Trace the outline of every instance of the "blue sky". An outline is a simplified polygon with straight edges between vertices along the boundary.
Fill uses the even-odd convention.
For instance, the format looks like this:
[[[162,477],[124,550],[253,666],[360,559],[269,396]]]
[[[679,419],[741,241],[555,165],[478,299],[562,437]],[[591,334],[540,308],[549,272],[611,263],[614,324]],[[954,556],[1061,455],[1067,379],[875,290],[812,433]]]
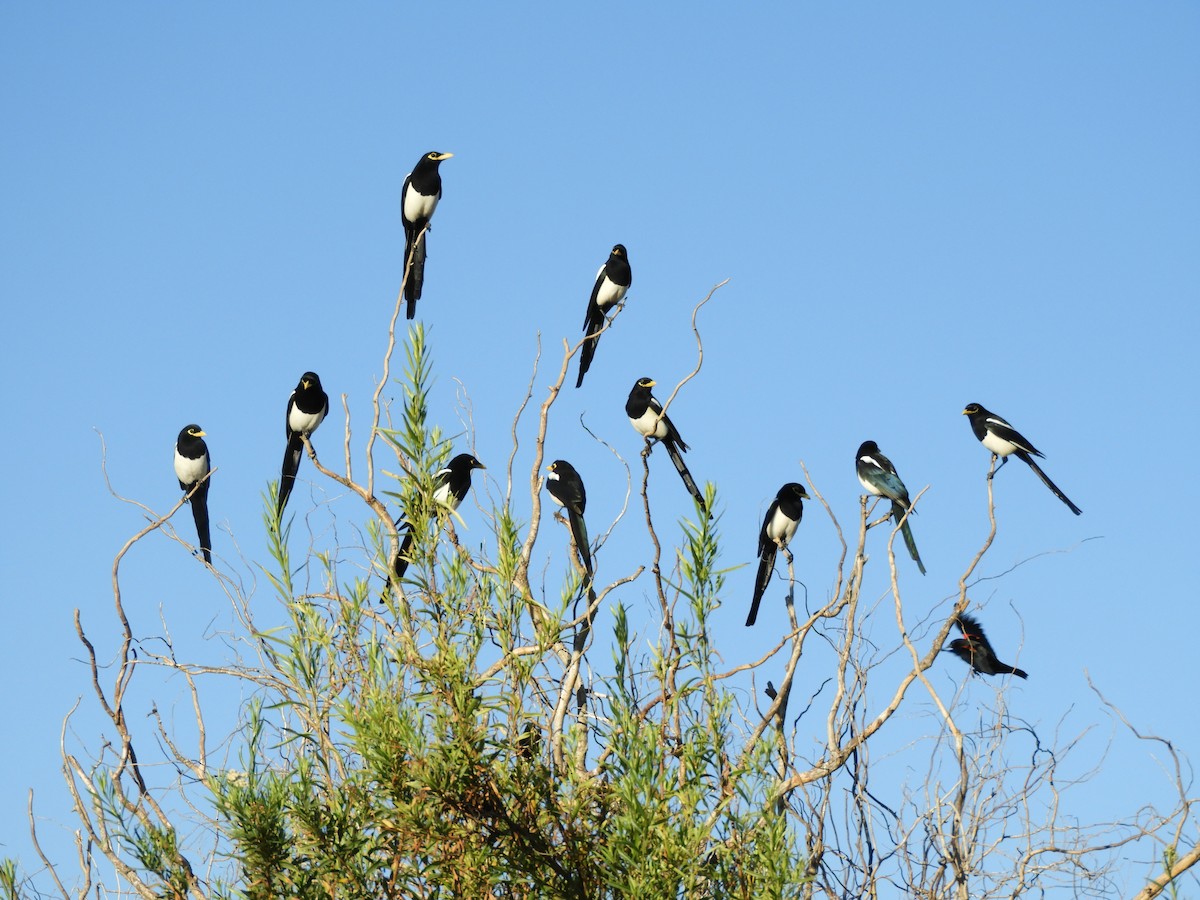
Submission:
[[[858,512],[853,450],[874,438],[915,492],[929,485],[914,527],[929,576],[899,561],[914,619],[937,615],[985,532],[985,454],[959,412],[973,400],[1006,416],[1047,454],[1045,469],[1085,512],[1076,519],[1016,460],[996,478],[1001,532],[983,570],[996,578],[972,592],[993,642],[1032,676],[1006,689],[1009,708],[1045,729],[1089,727],[1097,758],[1112,726],[1086,685],[1085,672],[1137,724],[1200,754],[1191,657],[1200,619],[1186,567],[1194,555],[1185,522],[1200,497],[1186,461],[1197,445],[1195,389],[1200,230],[1200,8],[1192,4],[799,4],[771,7],[510,5],[127,4],[118,7],[8,4],[0,12],[1,290],[6,304],[3,563],[8,625],[0,636],[11,736],[0,747],[0,854],[30,856],[23,814],[30,786],[51,832],[72,825],[57,763],[60,720],[88,684],[70,619],[76,606],[104,654],[116,645],[109,581],[112,557],[143,519],[105,489],[100,433],[114,490],[163,511],[177,500],[170,447],[184,423],[203,424],[218,471],[210,495],[218,566],[245,584],[266,616],[274,599],[253,561],[265,559],[259,496],[279,470],[285,400],[303,370],[319,372],[337,407],[316,440],[327,465],[340,459],[341,394],[348,397],[360,449],[401,268],[400,183],[422,152],[449,150],[421,305],[436,363],[432,418],[458,433],[466,393],[491,498],[501,497],[510,426],[543,339],[535,399],[557,371],[562,338],[577,339],[592,279],[615,241],[627,245],[635,279],[626,311],[603,340],[583,390],[568,390],[556,405],[547,458],[570,458],[588,483],[590,532],[604,532],[624,501],[624,470],[583,431],[579,419],[631,461],[641,447],[622,410],[631,383],[649,374],[669,389],[695,365],[690,311],[717,281],[731,279],[700,314],[705,366],[671,406],[696,478],[719,484],[726,565],[750,562],[765,505],[805,462],[846,529]],[[154,634],[162,614],[181,643],[218,657],[231,615],[218,585],[179,545],[154,535],[127,560],[122,578],[135,633]],[[1082,819],[1109,818],[1159,794],[1163,778],[1145,748],[1118,739],[1105,764],[1112,777],[1077,796]],[[297,518],[293,549],[351,536],[362,511],[305,463],[289,509]],[[742,628],[754,571],[733,572],[721,612],[720,652],[731,666],[762,654],[786,624],[777,584],[752,631]],[[811,504],[795,545],[800,574],[815,598],[831,589],[838,545],[827,517]],[[616,578],[649,558],[643,524],[630,516],[596,557],[600,577]],[[653,455],[651,493],[660,523],[692,511],[664,453]],[[557,587],[565,534],[544,530],[536,552]],[[653,614],[645,578],[620,595],[633,610]],[[933,679],[949,695],[965,672],[949,659]],[[183,691],[166,684],[153,700],[186,716]],[[487,540],[483,513],[465,505],[468,540]],[[74,728],[91,743],[97,723],[86,697]],[[995,702],[993,682],[968,686],[980,703]],[[870,535],[877,563],[886,537]]]

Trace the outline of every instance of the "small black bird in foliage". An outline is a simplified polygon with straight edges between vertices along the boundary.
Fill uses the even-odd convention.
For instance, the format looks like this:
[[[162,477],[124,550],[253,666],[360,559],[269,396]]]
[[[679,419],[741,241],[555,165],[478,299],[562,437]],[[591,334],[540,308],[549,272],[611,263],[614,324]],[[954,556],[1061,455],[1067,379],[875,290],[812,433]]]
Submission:
[[[993,455],[1000,458],[1001,462],[995,471],[999,471],[1007,461],[1008,455],[1015,455],[1027,464],[1049,489],[1077,516],[1082,512],[1050,479],[1034,460],[1033,456],[1044,457],[1028,440],[1011,426],[1005,419],[975,403],[970,403],[963,409],[963,414],[968,416],[973,433]]]
[[[754,626],[762,597],[773,573],[778,548],[787,548],[795,534],[803,514],[803,499],[810,498],[803,486],[797,483],[786,483],[779,491],[767,510],[760,532],[758,542],[759,565],[752,602],[746,622],[747,627]]]
[[[584,516],[586,505],[586,491],[581,478],[573,466],[565,460],[556,460],[547,467],[548,473],[546,487],[554,502],[566,510],[573,540],[587,575],[589,583],[593,575],[593,568],[589,541]]]
[[[196,488],[189,500],[198,536],[199,545],[206,563],[212,564],[210,528],[207,502],[210,480],[206,478],[211,469],[211,461],[206,443],[203,439],[206,433],[198,424],[189,424],[180,431],[175,447],[174,460],[174,469],[180,488],[186,492]]]
[[[328,398],[316,373],[310,371],[304,373],[289,398],[285,420],[285,429],[287,441],[282,467],[277,500],[277,517],[281,516],[292,491],[304,449],[303,436],[311,437],[328,413]]]
[[[463,453],[454,457],[446,467],[435,473],[433,499],[436,504],[452,511],[457,510],[470,490],[471,484],[471,472],[475,469],[487,468],[471,454]],[[412,522],[396,523],[405,533],[399,552],[393,561],[393,572],[396,579],[402,578],[410,562],[414,535]]]
[[[953,653],[971,666],[976,673],[991,675],[1008,673],[1026,679],[1029,675],[1023,670],[1000,662],[993,650],[981,626],[975,618],[966,614],[960,614],[955,620],[963,636],[952,641],[946,650]]]
[[[576,387],[580,387],[593,359],[599,339],[598,331],[605,325],[607,312],[624,298],[631,284],[632,276],[626,248],[621,244],[617,244],[612,248],[608,261],[599,269],[590,297],[583,328],[585,339],[581,349],[578,375]]]
[[[889,499],[892,503],[892,515],[897,524],[901,523],[901,532],[907,548],[922,574],[927,573],[918,552],[909,522],[903,515],[911,511],[911,501],[907,490],[890,460],[882,454],[874,441],[866,441],[860,445],[856,454],[856,473],[859,481],[868,493]]]
[[[703,495],[696,484],[681,455],[688,450],[678,431],[667,415],[663,414],[663,407],[651,393],[651,389],[656,383],[652,378],[644,377],[637,380],[627,399],[626,411],[633,427],[645,437],[657,439],[663,444],[686,487],[703,511],[706,507]]]
[[[404,262],[406,274],[404,285],[404,295],[407,302],[406,317],[413,320],[417,303],[422,294],[426,251],[426,234],[430,220],[442,196],[442,185],[439,168],[441,162],[452,157],[451,153],[432,151],[424,155],[405,179],[402,190],[402,217],[406,240]]]

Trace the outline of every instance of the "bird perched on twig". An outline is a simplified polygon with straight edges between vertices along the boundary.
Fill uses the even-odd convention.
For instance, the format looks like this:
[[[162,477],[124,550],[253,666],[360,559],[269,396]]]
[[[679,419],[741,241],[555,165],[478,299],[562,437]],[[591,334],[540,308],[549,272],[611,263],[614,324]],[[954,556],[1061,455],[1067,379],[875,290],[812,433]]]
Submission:
[[[978,621],[970,615],[960,614],[955,620],[963,636],[953,640],[945,650],[951,652],[970,665],[974,672],[989,675],[1007,673],[1026,679],[1029,675],[1023,670],[1000,662]]]
[[[484,465],[470,453],[457,454],[443,469],[434,474],[433,502],[437,505],[452,511],[457,510],[470,490],[471,484],[471,472],[475,469],[486,469]],[[396,523],[405,533],[399,552],[393,561],[392,568],[395,580],[403,577],[411,560],[412,547],[414,540],[413,525],[411,521]]]
[[[423,155],[404,181],[402,191],[402,218],[406,240],[404,260],[406,276],[404,283],[404,295],[407,302],[406,317],[412,320],[415,315],[416,303],[422,295],[426,249],[426,233],[432,216],[442,196],[442,185],[439,168],[441,162],[452,157],[452,153],[431,151]]]
[[[890,460],[882,454],[874,441],[866,441],[859,446],[856,456],[856,473],[859,481],[868,493],[889,499],[892,503],[892,515],[895,522],[900,525],[902,535],[908,551],[923,575],[927,572],[920,558],[906,513],[912,514],[911,502],[907,489]]]
[[[207,502],[210,480],[206,478],[211,469],[211,461],[206,443],[203,439],[206,433],[198,424],[189,424],[182,429],[177,438],[174,455],[174,469],[180,488],[186,492],[194,490],[189,500],[197,532],[200,547],[205,563],[212,564],[210,528]]]
[[[773,573],[778,548],[786,549],[794,536],[803,514],[803,499],[810,498],[803,486],[797,483],[787,483],[781,487],[766,513],[760,532],[758,542],[759,565],[752,602],[746,622],[747,627],[754,626],[762,597]]]
[[[704,497],[683,460],[682,453],[689,449],[680,436],[679,432],[665,413],[661,404],[651,393],[651,389],[656,383],[652,378],[644,377],[636,381],[627,399],[626,410],[632,426],[645,437],[657,439],[665,448],[687,489],[699,505],[702,511],[706,509]]]
[[[565,509],[570,527],[573,541],[590,582],[593,576],[593,568],[589,541],[584,516],[586,505],[586,493],[584,485],[576,469],[566,460],[556,460],[547,467],[548,472],[546,486],[554,502]]]
[[[304,373],[289,398],[285,420],[285,429],[287,441],[282,467],[277,500],[277,517],[281,516],[292,491],[304,448],[304,436],[310,438],[328,413],[328,398],[316,373],[310,371]]]
[[[632,277],[626,249],[623,244],[617,244],[612,248],[609,258],[599,270],[591,293],[583,327],[585,340],[581,348],[578,376],[576,387],[580,387],[593,359],[599,340],[599,332],[606,322],[607,312],[621,302],[631,285]]]
[[[977,438],[994,456],[1000,458],[1000,464],[995,471],[999,471],[1007,461],[1008,456],[1013,455],[1025,462],[1051,491],[1077,516],[1082,512],[1051,480],[1037,464],[1032,457],[1045,457],[1028,440],[1011,426],[1005,419],[975,403],[970,403],[963,409],[963,415],[967,415],[973,432]]]

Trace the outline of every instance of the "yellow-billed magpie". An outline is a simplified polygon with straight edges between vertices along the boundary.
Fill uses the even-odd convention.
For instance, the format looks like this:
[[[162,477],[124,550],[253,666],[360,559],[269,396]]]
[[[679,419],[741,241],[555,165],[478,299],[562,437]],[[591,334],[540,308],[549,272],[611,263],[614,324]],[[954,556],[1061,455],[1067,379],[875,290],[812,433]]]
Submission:
[[[1001,461],[995,472],[1006,463],[1008,455],[1015,455],[1027,464],[1049,489],[1077,516],[1082,512],[1049,478],[1034,460],[1033,456],[1044,457],[1027,439],[1013,428],[1005,419],[975,403],[970,403],[963,409],[963,415],[968,416],[972,430],[976,437],[995,457],[999,457]]]
[[[573,540],[589,581],[593,578],[593,568],[588,535],[584,518],[586,503],[586,492],[583,482],[576,469],[566,460],[556,460],[547,467],[548,472],[546,486],[549,493],[555,502],[566,510]]]
[[[702,511],[706,510],[704,497],[683,460],[682,453],[688,450],[677,429],[663,410],[661,403],[652,395],[651,389],[656,383],[652,378],[644,377],[636,381],[627,399],[626,410],[632,426],[645,437],[657,439],[666,449],[686,488],[700,506]]]
[[[189,500],[198,536],[199,544],[205,563],[212,564],[210,528],[207,501],[209,491],[210,479],[206,478],[211,470],[211,461],[206,443],[203,439],[206,433],[198,424],[189,424],[179,432],[174,452],[174,469],[180,488],[186,492],[194,490]]]
[[[762,597],[773,573],[778,548],[786,549],[794,536],[803,514],[803,500],[810,498],[804,487],[797,483],[787,483],[781,487],[768,509],[761,527],[758,542],[759,565],[752,602],[746,622],[747,627],[754,626]]]
[[[303,437],[312,435],[328,413],[328,398],[316,373],[310,371],[304,373],[289,398],[285,419],[285,430],[287,441],[282,467],[277,502],[277,517],[281,516],[292,491],[304,449]]]
[[[955,620],[963,636],[953,640],[945,650],[951,652],[967,663],[975,673],[990,675],[1009,673],[1025,679],[1029,676],[1024,670],[1002,663],[996,655],[981,626],[975,618],[966,614],[960,614]]]
[[[585,339],[580,352],[580,360],[576,388],[580,387],[593,359],[599,339],[598,331],[605,325],[607,312],[621,302],[631,285],[632,277],[626,249],[623,244],[615,244],[608,259],[598,272],[590,297],[583,328]]]
[[[901,532],[907,548],[922,574],[927,573],[917,550],[908,519],[904,518],[906,511],[911,515],[911,501],[907,490],[890,460],[882,454],[874,440],[861,443],[856,455],[856,473],[859,481],[868,493],[888,499],[892,502],[892,516],[901,527]]]
[[[457,510],[470,490],[471,484],[471,474],[474,469],[486,469],[484,465],[470,453],[457,454],[443,469],[434,474],[434,488],[432,498],[435,504],[450,510]],[[402,578],[410,562],[414,538],[413,523],[409,521],[397,521],[397,526],[405,534],[398,554],[393,561],[392,569],[396,579]]]
[[[406,315],[408,319],[414,318],[417,301],[422,295],[426,250],[426,236],[431,218],[442,196],[442,185],[439,168],[441,162],[452,157],[451,153],[431,151],[422,156],[404,181],[402,191],[402,217],[406,239],[404,262],[405,268],[404,295],[407,302]]]

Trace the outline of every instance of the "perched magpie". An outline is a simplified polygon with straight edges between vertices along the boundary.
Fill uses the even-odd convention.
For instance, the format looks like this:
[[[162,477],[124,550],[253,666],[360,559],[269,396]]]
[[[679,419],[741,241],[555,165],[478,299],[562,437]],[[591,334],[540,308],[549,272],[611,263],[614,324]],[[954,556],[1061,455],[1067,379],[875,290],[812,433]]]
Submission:
[[[779,491],[767,510],[759,535],[758,546],[759,567],[751,607],[746,622],[747,627],[754,625],[761,600],[772,575],[778,548],[787,548],[795,534],[803,514],[803,499],[810,498],[803,486],[797,483],[786,483]]]
[[[632,425],[643,436],[659,440],[665,447],[687,489],[704,511],[705,505],[703,494],[697,486],[681,455],[688,450],[677,429],[663,410],[661,403],[652,395],[651,389],[656,383],[652,378],[644,377],[636,381],[629,395],[625,408]]]
[[[199,545],[206,563],[212,564],[210,528],[207,501],[210,479],[195,487],[210,472],[211,462],[208,450],[203,438],[206,434],[198,424],[189,424],[180,431],[175,447],[174,460],[174,470],[181,489],[186,492],[196,488],[190,499],[190,503],[199,541]]]
[[[548,473],[546,487],[553,500],[567,512],[573,540],[590,582],[593,575],[593,568],[589,541],[584,516],[586,504],[586,491],[581,478],[575,468],[566,460],[556,460],[547,467]]]
[[[901,532],[907,548],[922,574],[926,573],[915,543],[908,520],[904,518],[905,513],[911,511],[911,503],[908,492],[891,461],[882,454],[874,441],[865,441],[858,449],[856,456],[856,471],[858,479],[868,493],[889,499],[892,503],[892,515],[895,521],[901,524]]]
[[[439,168],[441,162],[454,156],[450,153],[431,151],[424,155],[405,179],[402,190],[402,217],[406,239],[404,263],[407,276],[404,285],[404,295],[407,302],[406,315],[409,320],[415,317],[416,302],[422,294],[426,248],[425,232],[442,195],[442,185]]]
[[[976,619],[966,614],[960,614],[955,621],[964,637],[952,640],[946,650],[953,653],[969,665],[977,673],[989,675],[1009,673],[1025,679],[1029,676],[1024,670],[1000,662],[993,650],[982,628]]]
[[[328,413],[328,397],[322,388],[319,377],[312,371],[304,373],[289,399],[285,420],[287,444],[283,461],[277,501],[277,517],[281,516],[292,491],[304,449],[303,436],[311,437]]]
[[[454,457],[446,467],[435,473],[433,499],[435,503],[451,510],[457,510],[471,488],[471,472],[475,469],[486,469],[484,465],[471,454],[463,453]],[[397,526],[404,530],[405,534],[398,554],[393,561],[393,571],[396,578],[402,578],[410,562],[414,535],[412,522],[398,522]]]
[[[1080,515],[1081,511],[1050,479],[1036,463],[1032,457],[1045,457],[1027,439],[1013,428],[1005,419],[975,403],[970,403],[963,409],[963,414],[968,416],[971,427],[976,437],[995,457],[999,457],[1001,461],[996,471],[1006,463],[1008,455],[1015,455],[1026,463],[1050,490],[1076,515]]]
[[[623,244],[615,244],[607,261],[599,270],[591,294],[583,328],[585,341],[581,349],[578,377],[576,387],[580,387],[593,359],[599,339],[598,331],[605,325],[607,312],[624,298],[631,284],[632,277],[626,249]]]

